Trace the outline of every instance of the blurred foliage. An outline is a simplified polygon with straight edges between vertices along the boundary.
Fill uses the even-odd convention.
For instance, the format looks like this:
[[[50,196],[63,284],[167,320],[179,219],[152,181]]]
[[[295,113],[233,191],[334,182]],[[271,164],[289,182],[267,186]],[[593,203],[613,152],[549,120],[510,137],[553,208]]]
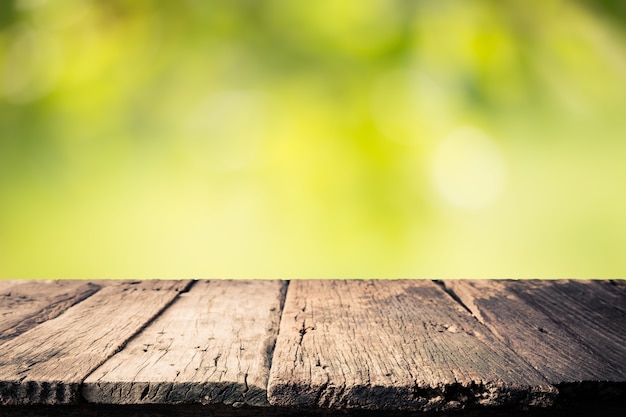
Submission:
[[[481,277],[624,277],[626,239],[626,197],[621,187],[626,175],[626,11],[621,1],[433,1],[390,0],[297,2],[286,0],[176,1],[0,0],[0,278],[16,278],[347,277],[414,278]]]

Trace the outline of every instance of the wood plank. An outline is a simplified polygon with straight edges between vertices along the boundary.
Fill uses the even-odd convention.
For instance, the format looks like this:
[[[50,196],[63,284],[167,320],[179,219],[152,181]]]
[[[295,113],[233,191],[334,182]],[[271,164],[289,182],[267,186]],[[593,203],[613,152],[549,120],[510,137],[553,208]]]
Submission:
[[[476,317],[488,327],[505,343],[535,367],[553,384],[576,383],[583,381],[603,381],[626,382],[626,294],[608,282],[594,281],[464,281],[446,281],[445,285],[469,308]]]
[[[94,282],[89,282],[73,280],[55,281],[41,281],[25,280],[23,281],[0,281],[0,344],[19,335],[45,321],[55,318],[69,308],[90,296],[99,290],[101,286]]]
[[[487,406],[519,404],[530,405],[549,405],[556,391],[532,368],[506,347],[436,284],[430,281],[353,281],[291,281],[288,291],[269,380],[268,394],[271,405],[303,407],[419,410],[423,411],[455,409],[470,406]]]
[[[79,385],[88,374],[119,349],[150,320],[169,304],[189,283],[188,281],[145,281],[141,282],[128,282],[104,288],[84,301],[68,309],[64,314],[43,323],[1,345],[0,350],[3,354],[0,358],[0,404],[47,404],[70,403],[78,401]]]
[[[200,281],[186,293],[121,351],[110,359],[85,380],[82,392],[85,400],[97,403],[128,404],[171,403],[216,403],[263,406],[268,406],[266,389],[271,359],[279,326],[281,310],[287,282],[275,281]]]

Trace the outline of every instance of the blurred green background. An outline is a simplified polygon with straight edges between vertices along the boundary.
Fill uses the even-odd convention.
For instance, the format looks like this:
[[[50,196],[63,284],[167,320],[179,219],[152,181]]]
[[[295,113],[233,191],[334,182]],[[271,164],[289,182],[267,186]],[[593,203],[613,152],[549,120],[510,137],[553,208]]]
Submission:
[[[0,5],[0,278],[398,278],[505,277],[528,278],[624,278],[626,241],[626,10],[623,1],[568,0],[526,1],[434,1],[380,0],[299,2],[290,0],[167,1],[1,0]]]

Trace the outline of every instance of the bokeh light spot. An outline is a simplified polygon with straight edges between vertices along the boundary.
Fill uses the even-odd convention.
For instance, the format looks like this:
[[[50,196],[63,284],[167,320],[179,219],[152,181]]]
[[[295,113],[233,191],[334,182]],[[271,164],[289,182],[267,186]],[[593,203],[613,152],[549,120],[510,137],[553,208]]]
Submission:
[[[502,192],[505,182],[506,170],[505,161],[502,153],[493,140],[485,133],[474,127],[461,127],[454,130],[438,144],[432,162],[432,182],[438,192],[447,202],[459,207],[469,209],[478,209],[486,207],[493,203]]]

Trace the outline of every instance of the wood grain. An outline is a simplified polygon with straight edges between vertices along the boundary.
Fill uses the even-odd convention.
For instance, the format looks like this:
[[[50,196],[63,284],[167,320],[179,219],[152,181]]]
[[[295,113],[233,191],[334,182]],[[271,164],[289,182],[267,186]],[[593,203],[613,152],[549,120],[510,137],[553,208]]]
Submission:
[[[182,403],[215,403],[268,406],[266,388],[272,354],[278,330],[286,283],[279,281],[199,281],[188,293],[184,294],[166,311],[121,351],[110,359],[86,379],[82,392],[85,399],[92,402],[117,404]]]
[[[607,282],[595,281],[461,281],[445,281],[445,286],[455,294],[472,312],[482,322],[501,340],[541,372],[552,384],[575,383],[586,381],[603,381],[626,382],[626,293]]]
[[[10,340],[0,346],[0,404],[47,404],[70,403],[78,400],[79,385],[88,374],[124,345],[123,344],[172,301],[189,283],[184,281],[144,281],[120,283],[106,287],[82,302],[70,308],[55,319],[49,320]]]
[[[22,281],[0,281],[0,344],[7,340],[15,337],[43,322],[56,317],[73,305],[87,298],[99,290],[101,286],[94,282],[76,281],[39,281],[26,280]]]
[[[268,394],[270,403],[277,406],[417,410],[423,411],[455,409],[473,405],[495,406],[508,404],[547,405],[552,402],[556,391],[537,372],[504,345],[436,284],[430,281],[356,281],[291,281],[286,300],[269,381]]]

